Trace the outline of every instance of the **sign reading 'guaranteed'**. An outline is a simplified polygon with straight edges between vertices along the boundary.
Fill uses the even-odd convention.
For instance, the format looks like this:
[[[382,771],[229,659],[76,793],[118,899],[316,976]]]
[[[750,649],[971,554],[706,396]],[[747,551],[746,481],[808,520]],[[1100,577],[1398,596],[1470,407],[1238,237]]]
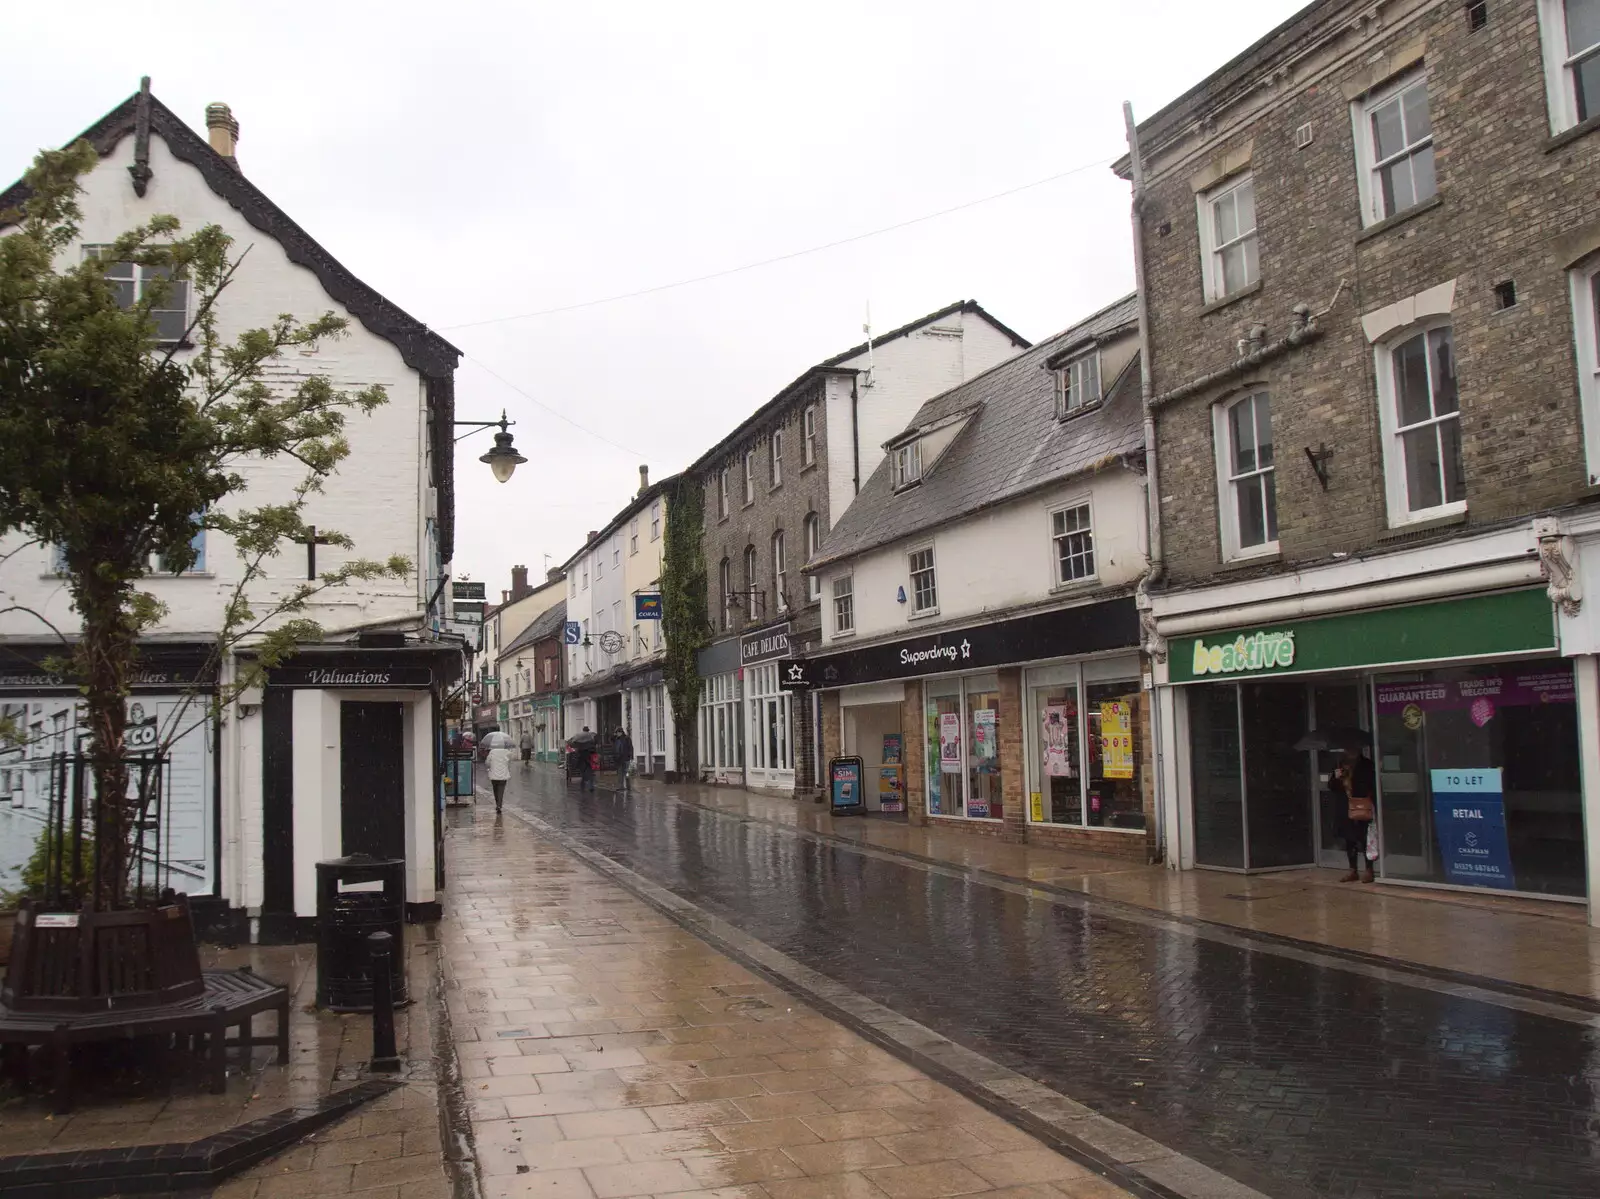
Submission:
[[[1197,677],[1268,670],[1293,666],[1295,658],[1294,632],[1256,632],[1237,636],[1233,641],[1207,646],[1201,637],[1195,639],[1192,658],[1192,674]]]

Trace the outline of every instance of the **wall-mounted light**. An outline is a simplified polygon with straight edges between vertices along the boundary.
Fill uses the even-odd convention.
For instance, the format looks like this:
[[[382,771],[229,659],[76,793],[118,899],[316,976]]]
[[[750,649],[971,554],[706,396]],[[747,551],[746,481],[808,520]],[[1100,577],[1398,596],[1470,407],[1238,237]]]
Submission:
[[[1319,443],[1318,451],[1313,451],[1309,446],[1303,447],[1304,451],[1324,491],[1328,490],[1329,482],[1329,476],[1328,465],[1335,452],[1324,443]]]

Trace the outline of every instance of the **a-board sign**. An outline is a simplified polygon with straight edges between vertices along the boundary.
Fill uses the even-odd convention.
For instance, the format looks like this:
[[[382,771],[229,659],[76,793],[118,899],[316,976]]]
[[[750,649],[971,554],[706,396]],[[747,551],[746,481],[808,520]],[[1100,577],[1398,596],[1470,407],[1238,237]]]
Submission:
[[[864,760],[858,756],[834,758],[830,760],[828,769],[830,809],[835,813],[848,813],[862,811],[863,803],[862,791],[864,775]]]

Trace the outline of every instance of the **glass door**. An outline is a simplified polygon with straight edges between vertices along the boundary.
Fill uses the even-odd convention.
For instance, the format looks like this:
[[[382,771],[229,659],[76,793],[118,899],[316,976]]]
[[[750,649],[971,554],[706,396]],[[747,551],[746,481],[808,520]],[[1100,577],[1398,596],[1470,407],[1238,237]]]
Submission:
[[[1342,746],[1331,746],[1326,749],[1312,751],[1314,762],[1311,784],[1317,821],[1317,865],[1328,868],[1346,869],[1348,862],[1343,838],[1348,806],[1345,794],[1330,788],[1329,779],[1342,761]],[[1368,728],[1362,684],[1357,682],[1341,683],[1310,684],[1310,713],[1313,730]]]
[[[1188,701],[1195,854],[1197,864],[1236,869],[1244,869],[1244,800],[1238,687],[1231,683],[1198,684],[1191,689]]]

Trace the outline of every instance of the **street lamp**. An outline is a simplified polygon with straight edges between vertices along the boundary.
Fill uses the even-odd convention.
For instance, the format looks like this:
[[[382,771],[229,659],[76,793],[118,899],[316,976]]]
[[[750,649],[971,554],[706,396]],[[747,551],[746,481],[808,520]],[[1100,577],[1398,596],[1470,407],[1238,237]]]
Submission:
[[[527,461],[513,446],[513,438],[507,428],[516,422],[508,422],[504,408],[499,421],[453,421],[454,426],[466,426],[475,429],[498,427],[499,431],[495,435],[495,446],[478,459],[490,467],[497,482],[504,483],[510,479],[517,466]],[[473,434],[469,433],[456,438],[457,442]]]

